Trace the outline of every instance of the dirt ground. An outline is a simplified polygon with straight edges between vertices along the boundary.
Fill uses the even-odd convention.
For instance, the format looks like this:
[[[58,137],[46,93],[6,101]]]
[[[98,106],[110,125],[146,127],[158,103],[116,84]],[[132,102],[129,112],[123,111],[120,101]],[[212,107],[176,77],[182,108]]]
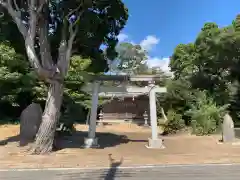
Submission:
[[[47,155],[30,155],[27,150],[28,147],[18,148],[18,141],[19,125],[6,125],[4,126],[0,126],[0,168],[47,168],[52,167],[56,168],[61,167],[97,167],[102,166],[106,167],[110,166],[110,156],[116,163],[122,159],[121,166],[145,165],[162,164],[184,164],[207,163],[240,163],[240,145],[222,144],[217,143],[221,136],[216,136],[198,137],[185,134],[163,137],[166,148],[157,150],[145,148],[147,141],[151,134],[150,129],[140,127],[133,125],[118,125],[98,127],[97,131],[97,135],[99,139],[100,148],[96,149],[83,149],[81,146],[86,135],[87,127],[83,125],[76,125],[77,130],[76,134],[70,138],[67,138],[60,143],[62,149]]]

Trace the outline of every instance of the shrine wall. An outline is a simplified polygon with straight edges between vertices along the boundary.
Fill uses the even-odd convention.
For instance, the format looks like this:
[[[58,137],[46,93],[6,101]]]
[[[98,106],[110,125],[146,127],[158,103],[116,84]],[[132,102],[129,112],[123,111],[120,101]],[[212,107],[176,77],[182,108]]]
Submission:
[[[144,120],[143,116],[144,112],[145,111],[149,112],[149,101],[148,96],[140,96],[138,97],[126,97],[123,99],[121,99],[115,98],[108,102],[102,105],[102,111],[104,115],[103,116],[103,121],[106,120],[127,120],[139,122],[139,121],[143,122]]]

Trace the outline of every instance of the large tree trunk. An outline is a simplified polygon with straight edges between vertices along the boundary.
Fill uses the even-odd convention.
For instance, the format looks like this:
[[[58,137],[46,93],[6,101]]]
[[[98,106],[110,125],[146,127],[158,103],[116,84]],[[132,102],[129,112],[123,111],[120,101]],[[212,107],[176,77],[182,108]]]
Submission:
[[[49,89],[44,111],[42,118],[42,122],[39,129],[36,137],[35,144],[33,147],[33,151],[31,151],[35,154],[44,154],[52,151],[54,140],[55,132],[59,117],[63,94],[63,83],[57,82],[59,81],[53,81],[55,82],[51,83]]]

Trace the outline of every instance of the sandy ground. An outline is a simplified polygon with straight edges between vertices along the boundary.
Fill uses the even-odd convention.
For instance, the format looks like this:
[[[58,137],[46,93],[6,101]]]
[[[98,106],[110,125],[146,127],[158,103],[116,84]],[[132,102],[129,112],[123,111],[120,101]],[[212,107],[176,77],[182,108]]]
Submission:
[[[157,164],[184,164],[207,163],[240,163],[240,145],[222,144],[217,143],[221,136],[214,136],[198,137],[185,134],[163,137],[166,148],[157,150],[149,149],[146,148],[147,141],[151,134],[150,129],[140,127],[133,125],[117,125],[101,127],[98,127],[97,131],[97,135],[99,139],[100,149],[83,149],[81,146],[86,135],[87,126],[81,125],[76,125],[77,131],[74,136],[65,139],[59,144],[62,149],[47,155],[31,155],[25,150],[29,147],[18,147],[18,143],[19,125],[6,125],[4,126],[0,126],[0,168],[47,168],[52,167],[56,168],[61,167],[99,167],[101,166],[108,167],[110,163],[109,156],[117,162],[122,158],[122,166],[144,165]]]

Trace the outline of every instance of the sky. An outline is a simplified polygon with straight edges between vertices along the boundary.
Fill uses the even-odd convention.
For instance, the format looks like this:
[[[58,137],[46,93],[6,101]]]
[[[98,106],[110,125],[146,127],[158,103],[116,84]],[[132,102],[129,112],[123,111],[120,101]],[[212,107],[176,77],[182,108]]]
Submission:
[[[149,52],[148,63],[150,67],[155,66],[161,66],[163,70],[168,71],[169,56],[171,56],[176,46],[181,43],[186,43],[193,42],[203,26],[207,22],[216,22],[220,27],[228,25],[234,20],[237,14],[240,13],[240,0],[147,0],[123,0],[126,6],[129,10],[129,18],[127,24],[119,36],[119,41],[132,42],[140,45]]]

